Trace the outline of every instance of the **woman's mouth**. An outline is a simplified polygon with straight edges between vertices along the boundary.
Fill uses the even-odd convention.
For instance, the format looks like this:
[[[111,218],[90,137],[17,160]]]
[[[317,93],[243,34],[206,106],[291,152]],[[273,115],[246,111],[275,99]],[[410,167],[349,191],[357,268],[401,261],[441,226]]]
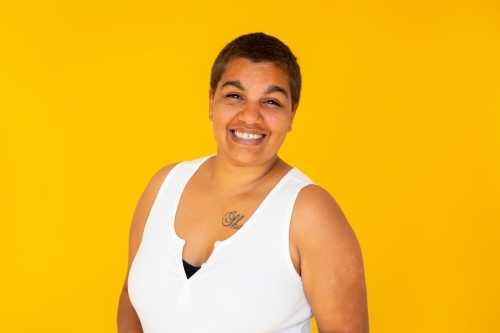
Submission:
[[[247,140],[257,140],[261,139],[266,135],[262,134],[259,134],[242,132],[234,130],[231,130],[231,133],[237,138]]]

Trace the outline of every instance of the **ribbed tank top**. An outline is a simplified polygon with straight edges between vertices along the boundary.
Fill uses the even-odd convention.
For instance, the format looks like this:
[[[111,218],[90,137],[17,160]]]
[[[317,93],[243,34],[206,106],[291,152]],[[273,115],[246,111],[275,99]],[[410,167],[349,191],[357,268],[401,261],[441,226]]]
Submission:
[[[184,241],[177,236],[174,227],[175,216],[181,195],[188,181],[207,157],[192,161],[180,163],[172,169],[162,184],[147,220],[142,240],[129,274],[128,290],[131,301],[138,314],[145,333],[225,333],[298,333],[311,332],[311,309],[304,294],[301,278],[294,269],[289,250],[289,229],[292,212],[297,195],[304,186],[312,184],[311,180],[296,168],[289,171],[270,192],[247,222],[236,233],[226,240],[215,242],[213,252],[201,269],[188,280],[185,274],[182,262]]]

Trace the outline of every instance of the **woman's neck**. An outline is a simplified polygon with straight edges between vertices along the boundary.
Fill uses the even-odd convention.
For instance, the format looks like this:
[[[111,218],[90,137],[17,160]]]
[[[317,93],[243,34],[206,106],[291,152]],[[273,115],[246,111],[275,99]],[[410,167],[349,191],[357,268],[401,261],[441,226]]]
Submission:
[[[245,192],[258,185],[263,181],[284,168],[291,168],[276,155],[269,160],[261,164],[245,166],[237,165],[229,160],[221,154],[219,154],[214,157],[210,168],[211,178],[214,186],[225,192],[241,193]]]

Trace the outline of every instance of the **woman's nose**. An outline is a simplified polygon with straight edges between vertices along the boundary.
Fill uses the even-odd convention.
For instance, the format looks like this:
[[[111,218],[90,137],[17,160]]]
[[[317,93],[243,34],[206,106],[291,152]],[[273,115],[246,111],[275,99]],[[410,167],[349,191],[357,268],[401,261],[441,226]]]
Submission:
[[[246,104],[241,110],[239,115],[240,119],[247,123],[251,124],[252,123],[258,123],[262,121],[261,107],[260,103],[246,103]]]

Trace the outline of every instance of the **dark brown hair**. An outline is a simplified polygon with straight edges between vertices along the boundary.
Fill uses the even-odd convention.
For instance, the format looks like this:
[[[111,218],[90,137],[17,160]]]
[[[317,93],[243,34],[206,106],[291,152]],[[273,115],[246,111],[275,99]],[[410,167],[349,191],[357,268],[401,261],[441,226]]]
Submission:
[[[253,62],[271,62],[282,69],[287,73],[291,91],[292,110],[299,101],[301,89],[301,77],[300,68],[295,57],[288,46],[275,37],[260,32],[243,35],[235,39],[225,46],[216,58],[211,70],[210,86],[214,94],[218,84],[226,68],[226,65],[232,60],[238,58],[246,58]]]

